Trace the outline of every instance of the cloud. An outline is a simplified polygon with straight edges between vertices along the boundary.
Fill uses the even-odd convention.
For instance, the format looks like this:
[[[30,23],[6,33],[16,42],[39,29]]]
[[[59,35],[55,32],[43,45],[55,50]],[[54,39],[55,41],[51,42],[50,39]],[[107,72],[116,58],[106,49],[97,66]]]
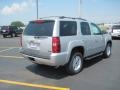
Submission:
[[[0,12],[1,12],[1,14],[5,15],[9,15],[14,14],[20,12],[22,12],[26,10],[31,6],[33,6],[33,2],[32,4],[33,0],[27,0],[25,3],[25,1],[21,3],[14,3],[10,6],[6,6],[2,8]]]

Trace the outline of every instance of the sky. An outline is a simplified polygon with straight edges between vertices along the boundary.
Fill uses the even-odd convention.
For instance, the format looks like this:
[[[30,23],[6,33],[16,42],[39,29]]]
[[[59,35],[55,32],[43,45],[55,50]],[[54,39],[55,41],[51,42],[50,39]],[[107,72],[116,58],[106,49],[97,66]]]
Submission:
[[[113,23],[120,22],[120,0],[82,0],[81,5],[81,10],[79,7],[79,0],[39,0],[39,19],[40,17],[55,16],[63,16],[78,17],[80,16],[79,9],[81,13],[81,17],[93,22],[98,23]],[[13,21],[21,21],[26,24],[30,21],[36,19],[36,0],[0,0],[0,26],[4,25],[8,25]]]

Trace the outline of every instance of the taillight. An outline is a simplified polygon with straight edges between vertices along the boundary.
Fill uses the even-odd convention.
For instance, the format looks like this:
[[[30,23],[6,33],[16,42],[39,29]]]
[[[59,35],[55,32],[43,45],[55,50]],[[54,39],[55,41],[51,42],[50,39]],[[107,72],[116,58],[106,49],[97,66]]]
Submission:
[[[20,37],[20,44],[22,47],[22,34]]]
[[[52,40],[52,53],[60,53],[61,49],[60,51],[61,48],[60,47],[60,41],[59,37],[53,37]]]

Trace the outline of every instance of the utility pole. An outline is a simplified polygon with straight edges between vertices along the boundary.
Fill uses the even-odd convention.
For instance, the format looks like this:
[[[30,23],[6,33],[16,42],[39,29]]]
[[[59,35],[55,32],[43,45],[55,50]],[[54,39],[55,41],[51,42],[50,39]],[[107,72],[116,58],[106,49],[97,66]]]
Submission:
[[[37,16],[37,20],[39,16],[38,7],[38,0],[36,0],[36,4]]]
[[[79,0],[79,5],[78,10],[78,14],[81,19],[82,15],[82,0]]]

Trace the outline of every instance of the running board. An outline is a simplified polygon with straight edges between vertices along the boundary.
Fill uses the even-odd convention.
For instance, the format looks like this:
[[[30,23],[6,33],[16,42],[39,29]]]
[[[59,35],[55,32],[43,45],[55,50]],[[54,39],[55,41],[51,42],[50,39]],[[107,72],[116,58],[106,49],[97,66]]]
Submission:
[[[97,57],[102,55],[104,53],[100,52],[102,53],[96,54],[91,56],[85,57],[85,60],[89,60]]]

